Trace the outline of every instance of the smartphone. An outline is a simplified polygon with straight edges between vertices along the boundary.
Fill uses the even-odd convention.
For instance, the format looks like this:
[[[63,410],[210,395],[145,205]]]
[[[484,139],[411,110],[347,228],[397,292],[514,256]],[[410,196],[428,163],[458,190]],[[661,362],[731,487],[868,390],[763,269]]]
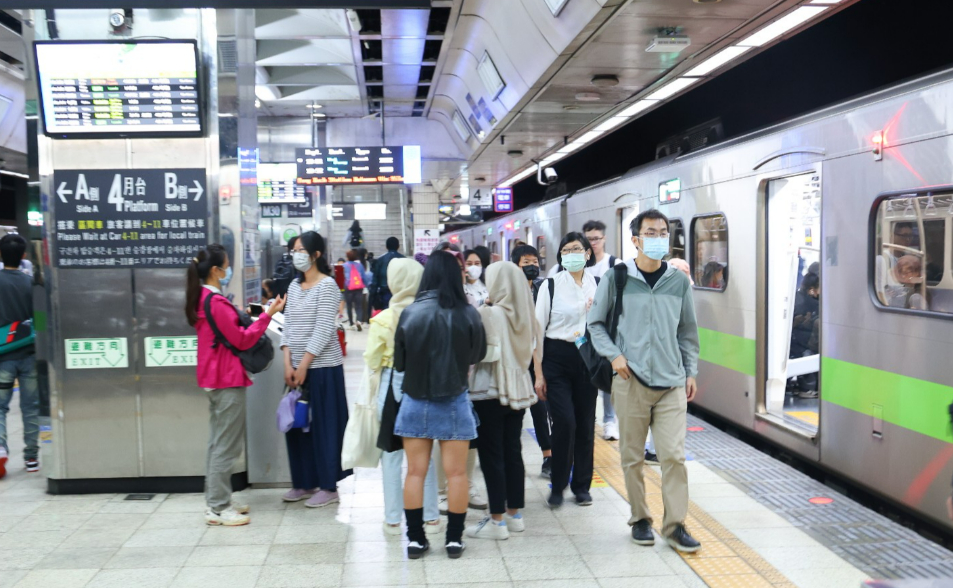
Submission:
[[[260,304],[254,303],[249,304],[249,308],[251,312],[251,316],[256,317],[260,315],[263,311],[263,306]]]

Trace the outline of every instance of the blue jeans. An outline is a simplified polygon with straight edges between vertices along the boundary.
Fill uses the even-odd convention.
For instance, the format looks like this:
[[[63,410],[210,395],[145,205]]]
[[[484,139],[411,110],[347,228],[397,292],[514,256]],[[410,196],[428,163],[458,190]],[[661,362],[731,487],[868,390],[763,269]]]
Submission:
[[[600,395],[602,396],[604,413],[603,423],[616,422],[616,414],[611,399],[611,393],[607,391],[600,391]]]
[[[24,456],[26,460],[37,459],[39,449],[38,445],[39,427],[39,399],[35,355],[30,355],[24,358],[15,360],[0,360],[0,444],[10,453],[7,438],[6,419],[13,394],[14,379],[19,381],[20,405],[23,419],[24,441],[25,447]]]
[[[403,492],[403,478],[402,470],[404,458],[404,450],[400,450],[392,452],[383,452],[381,459],[385,507],[385,522],[392,524],[398,524],[402,521],[404,513]],[[424,484],[424,521],[430,521],[439,520],[437,484],[434,463],[431,459]],[[388,390],[391,368],[383,368],[381,376],[381,381],[378,393],[378,419],[380,417]],[[402,372],[394,372],[393,385],[395,398],[398,402],[402,399],[401,387],[404,375]]]

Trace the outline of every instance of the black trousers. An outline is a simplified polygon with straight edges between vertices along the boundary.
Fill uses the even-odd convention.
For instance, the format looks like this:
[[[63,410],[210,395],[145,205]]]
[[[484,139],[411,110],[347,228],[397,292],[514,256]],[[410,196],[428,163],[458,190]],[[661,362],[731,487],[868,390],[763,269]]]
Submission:
[[[354,290],[345,290],[344,295],[348,316],[349,324],[353,326],[354,322],[354,313],[356,312],[358,322],[364,322],[363,303],[363,290],[356,289]]]
[[[561,494],[568,484],[573,494],[589,492],[592,480],[596,402],[598,394],[596,389],[590,382],[581,356],[573,343],[546,338],[544,344],[543,371],[547,386],[547,400],[552,421],[552,489],[555,494]],[[572,472],[572,481],[570,486],[570,472]]]
[[[551,440],[551,426],[547,401],[541,400],[531,406],[530,410],[535,432],[537,443],[542,451],[548,451],[552,449]],[[529,370],[531,379],[535,386],[535,371],[532,362]]]
[[[486,483],[490,514],[502,514],[508,509],[523,509],[525,492],[524,483],[525,471],[521,451],[521,442],[522,422],[526,410],[513,410],[502,404],[496,399],[473,402],[474,408],[479,419],[477,446],[481,469]]]

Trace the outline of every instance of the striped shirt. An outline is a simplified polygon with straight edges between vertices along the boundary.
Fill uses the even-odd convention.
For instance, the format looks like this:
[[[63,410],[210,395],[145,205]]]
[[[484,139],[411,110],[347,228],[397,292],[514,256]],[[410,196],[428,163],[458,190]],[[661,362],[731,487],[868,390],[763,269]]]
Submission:
[[[309,289],[303,291],[299,280],[293,280],[288,289],[286,306],[284,310],[284,326],[281,339],[281,348],[287,347],[291,350],[292,366],[297,368],[306,352],[315,356],[308,369],[338,366],[343,364],[343,357],[337,335],[337,329],[335,321],[341,298],[340,290],[333,278],[325,278]]]

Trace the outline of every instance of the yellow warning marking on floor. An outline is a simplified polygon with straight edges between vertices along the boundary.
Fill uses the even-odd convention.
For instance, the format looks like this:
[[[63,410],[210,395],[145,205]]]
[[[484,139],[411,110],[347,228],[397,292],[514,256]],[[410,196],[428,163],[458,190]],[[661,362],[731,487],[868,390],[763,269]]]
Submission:
[[[596,472],[594,472],[591,484],[591,488],[606,488],[610,485]]]
[[[686,562],[710,588],[790,588],[794,585],[782,574],[693,502],[690,502],[686,525],[693,536],[703,544],[701,550],[693,554],[679,554]],[[594,452],[594,479],[602,479],[628,501],[621,464],[618,443],[603,440],[597,429]],[[643,470],[647,502],[654,521],[656,531],[660,536],[664,509],[661,492],[661,476],[653,467],[645,466]]]
[[[819,417],[817,412],[805,411],[785,411],[786,415],[818,428],[819,424]]]

